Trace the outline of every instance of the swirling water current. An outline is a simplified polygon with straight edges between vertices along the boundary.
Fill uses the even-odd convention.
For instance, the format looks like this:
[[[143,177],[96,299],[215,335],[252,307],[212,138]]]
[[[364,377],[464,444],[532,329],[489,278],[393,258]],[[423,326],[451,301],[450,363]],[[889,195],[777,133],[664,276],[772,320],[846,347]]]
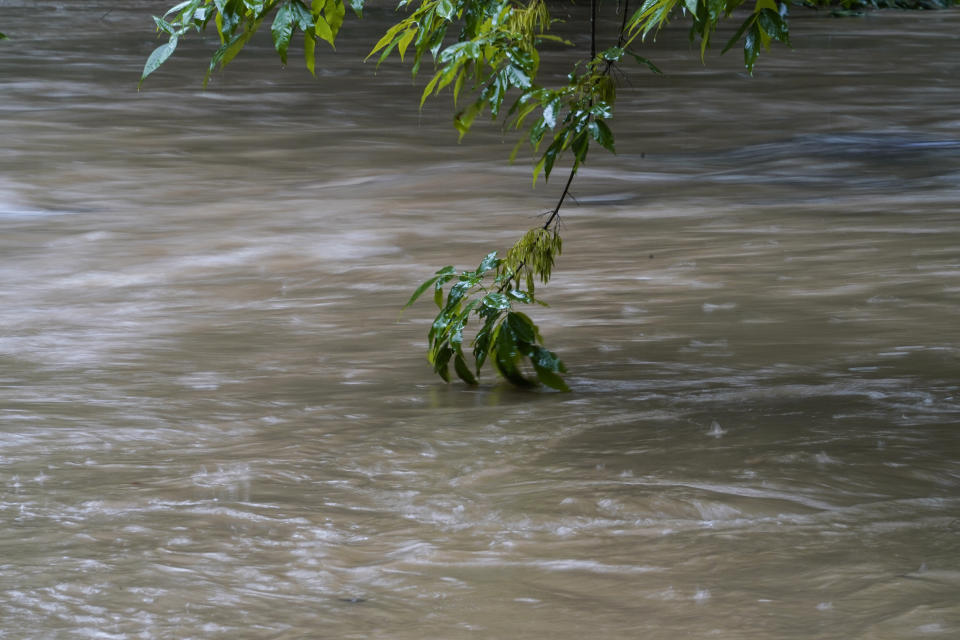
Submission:
[[[960,637],[960,11],[878,13],[855,20],[801,12],[794,17],[794,46],[762,54],[755,77],[745,76],[736,51],[700,64],[681,29],[666,31],[647,52],[666,73],[627,72],[615,120],[618,156],[592,152],[564,213],[564,252],[534,318],[569,367],[570,394],[514,391],[487,375],[478,389],[438,381],[423,358],[430,304],[398,312],[414,286],[446,263],[473,267],[490,248],[506,249],[558,197],[562,177],[531,190],[528,166],[506,164],[512,144],[491,125],[457,143],[445,97],[417,112],[418,88],[400,64],[362,64],[365,48],[389,23],[391,12],[371,7],[364,22],[348,21],[337,52],[323,51],[316,80],[292,62],[283,70],[263,38],[201,89],[211,37],[193,38],[137,92],[139,69],[156,44],[149,16],[167,3],[2,1],[0,9],[0,151],[0,638],[397,638],[882,639]],[[547,73],[566,73],[560,49],[546,57]]]

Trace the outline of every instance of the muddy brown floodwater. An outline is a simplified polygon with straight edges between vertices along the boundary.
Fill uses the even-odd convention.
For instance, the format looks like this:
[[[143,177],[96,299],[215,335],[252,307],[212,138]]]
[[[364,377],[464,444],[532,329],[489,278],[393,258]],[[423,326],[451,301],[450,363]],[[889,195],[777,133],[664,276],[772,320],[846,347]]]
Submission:
[[[201,90],[209,41],[192,40],[137,93],[142,61],[156,45],[149,17],[168,3],[2,1],[0,59],[0,638],[665,639],[960,638],[960,11],[891,12],[840,20],[796,9],[793,50],[764,53],[754,78],[745,77],[736,51],[701,67],[682,30],[664,32],[649,53],[667,75],[631,71],[615,122],[619,157],[593,153],[564,216],[565,250],[536,315],[549,344],[569,363],[572,394],[517,392],[488,377],[476,390],[436,380],[423,357],[429,303],[397,316],[413,287],[442,265],[474,266],[489,248],[506,248],[556,199],[562,180],[531,190],[528,166],[505,164],[511,145],[491,126],[458,143],[443,100],[417,113],[418,90],[398,63],[375,71],[359,60],[392,15],[384,9],[346,25],[339,51],[324,54],[316,81],[295,64],[282,70],[263,39]],[[551,73],[564,70],[561,51],[547,61]]]

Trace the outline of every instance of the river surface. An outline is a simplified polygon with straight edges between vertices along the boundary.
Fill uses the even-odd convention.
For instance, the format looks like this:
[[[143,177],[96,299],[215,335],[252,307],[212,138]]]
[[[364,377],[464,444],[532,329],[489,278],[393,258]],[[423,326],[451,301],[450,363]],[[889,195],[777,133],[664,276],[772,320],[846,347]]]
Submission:
[[[960,11],[886,13],[846,20],[808,12],[794,18],[794,45],[762,54],[755,77],[746,77],[737,51],[699,63],[681,28],[666,31],[649,53],[667,75],[630,70],[615,121],[619,157],[592,154],[564,214],[565,251],[543,295],[553,306],[533,312],[549,344],[568,363],[571,394],[515,391],[487,374],[478,389],[441,383],[423,358],[430,303],[397,313],[415,285],[446,264],[472,268],[490,248],[505,249],[558,198],[562,177],[531,190],[529,166],[505,163],[513,142],[482,126],[458,145],[445,98],[417,112],[418,89],[398,62],[375,70],[360,61],[391,15],[373,8],[364,22],[348,21],[337,53],[324,51],[317,80],[299,67],[299,52],[283,70],[262,38],[203,90],[200,83],[212,41],[193,38],[137,93],[139,70],[156,43],[149,18],[167,3],[1,1],[0,122],[0,638],[663,639],[960,638]],[[560,50],[547,58],[548,74],[566,72]]]

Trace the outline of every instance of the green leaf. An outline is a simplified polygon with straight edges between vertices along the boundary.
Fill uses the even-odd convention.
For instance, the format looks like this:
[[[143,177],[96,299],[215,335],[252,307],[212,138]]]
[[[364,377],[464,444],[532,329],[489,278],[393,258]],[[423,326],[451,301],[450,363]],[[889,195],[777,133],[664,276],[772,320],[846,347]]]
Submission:
[[[290,7],[290,4],[285,4],[278,9],[271,26],[271,32],[274,45],[283,63],[287,64],[287,53],[294,27],[294,14]]]
[[[404,310],[409,307],[432,285],[438,280],[438,277],[432,277],[423,283],[418,287],[410,298],[407,302],[403,307]]]
[[[574,153],[575,161],[575,166],[584,163],[586,159],[589,147],[589,136],[587,135],[588,131],[583,131],[574,138],[572,145],[572,149]]]
[[[350,0],[350,4],[357,17],[362,17],[362,13],[364,6],[364,0]]]
[[[148,58],[145,64],[138,86],[142,84],[145,79],[165,62],[176,49],[178,40],[177,35],[173,35],[166,44],[160,46],[155,49]]]
[[[410,43],[411,43],[417,32],[417,28],[412,28],[407,30],[398,42],[397,49],[402,62],[403,62],[405,53]]]
[[[542,338],[539,332],[538,328],[527,315],[522,312],[512,312],[521,318],[532,328],[535,335],[535,341],[542,344]]]
[[[0,34],[0,40],[7,39],[9,38],[4,34],[1,31]]]
[[[737,43],[746,31],[752,27],[756,21],[757,17],[755,13],[744,21],[735,33],[727,42],[721,52],[721,54],[725,53]]]
[[[388,47],[391,43],[395,44],[397,40],[397,34],[410,26],[411,19],[407,19],[391,27],[377,43],[364,60],[368,59],[383,48]],[[383,56],[381,56],[381,61],[383,60]]]
[[[565,392],[569,392],[570,389],[563,379],[558,375],[552,371],[538,366],[534,362],[534,368],[537,374],[539,381],[543,384],[554,389]]]
[[[652,61],[631,51],[627,51],[628,54],[632,56],[637,63],[647,66],[652,71],[658,75],[662,75],[663,73]]]
[[[498,266],[500,261],[497,257],[497,251],[492,251],[485,256],[479,265],[476,271],[477,274],[483,274]]]
[[[788,25],[775,9],[765,9],[758,15],[758,23],[764,30],[768,34],[773,38],[786,44],[789,46],[789,32]]]
[[[474,386],[478,384],[477,379],[465,362],[462,352],[458,350],[455,357],[454,362],[455,370],[459,378],[468,384]]]
[[[445,382],[450,382],[449,370],[448,367],[450,359],[454,353],[454,351],[448,344],[444,344],[437,353],[434,359],[434,370]]]
[[[751,73],[759,53],[760,40],[759,29],[755,23],[751,27],[744,41],[744,58],[745,66]]]
[[[560,102],[559,97],[550,101],[544,106],[542,116],[541,116],[546,127],[552,130],[555,129],[557,121],[557,114],[560,108]]]
[[[621,60],[625,52],[623,48],[619,47],[611,47],[600,54],[603,59],[608,61],[615,62]],[[694,2],[697,0],[693,0]]]
[[[529,354],[531,361],[535,366],[554,372],[567,372],[564,364],[557,358],[556,354],[543,347],[537,345],[533,345]]]
[[[304,40],[304,47],[305,65],[311,75],[315,76],[316,54],[316,38],[313,32],[306,32]]]
[[[528,343],[533,343],[536,339],[536,332],[528,317],[513,312],[509,312],[506,317],[506,321],[508,326],[518,340]]]
[[[507,295],[512,299],[522,303],[527,304],[531,303],[535,300],[526,292],[521,290],[512,289],[507,291]]]
[[[455,128],[460,132],[460,140],[468,132],[471,127],[473,122],[484,106],[481,100],[473,103],[468,107],[460,112],[455,117],[454,122]]]
[[[324,12],[326,21],[328,23],[334,38],[337,36],[345,18],[346,9],[343,0],[327,0]]]
[[[502,310],[511,309],[511,304],[509,299],[504,293],[494,292],[486,295],[482,300],[482,305],[489,309]]]
[[[422,108],[426,100],[434,89],[441,78],[442,73],[438,71],[426,86],[421,96],[420,103],[420,107]]]
[[[614,142],[614,137],[612,132],[603,119],[595,119],[591,124],[591,131],[594,137],[601,146],[613,153],[615,153]]]
[[[501,326],[496,337],[493,354],[494,366],[503,377],[513,384],[520,387],[530,387],[534,384],[523,376],[516,364],[520,355],[512,333]]]
[[[436,12],[440,17],[448,21],[452,19],[454,12],[454,6],[451,0],[440,0],[437,5]]]
[[[314,27],[317,36],[327,42],[333,47],[335,48],[335,34],[330,25],[323,16],[319,16],[316,20]]]

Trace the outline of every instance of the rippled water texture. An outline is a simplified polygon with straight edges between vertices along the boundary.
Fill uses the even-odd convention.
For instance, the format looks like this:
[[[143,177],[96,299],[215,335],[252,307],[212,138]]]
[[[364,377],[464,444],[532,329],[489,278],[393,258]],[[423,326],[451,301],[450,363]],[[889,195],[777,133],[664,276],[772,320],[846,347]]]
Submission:
[[[755,78],[745,77],[736,51],[701,66],[682,29],[667,31],[649,52],[667,75],[630,71],[616,120],[619,157],[590,156],[565,217],[565,252],[544,295],[554,306],[535,312],[549,343],[568,362],[573,393],[521,393],[486,380],[477,390],[436,380],[422,356],[430,304],[397,314],[415,284],[446,263],[472,267],[489,248],[506,248],[558,195],[561,179],[531,191],[528,167],[505,164],[511,147],[492,126],[457,144],[445,101],[417,112],[418,89],[398,63],[375,70],[359,61],[391,15],[372,9],[365,23],[348,22],[337,54],[326,52],[316,81],[296,65],[281,70],[264,39],[201,90],[210,41],[192,40],[137,93],[138,71],[156,43],[149,18],[164,2],[0,2],[0,97],[0,638],[587,638],[960,638],[960,73],[960,12],[887,13],[842,20],[796,10],[794,44],[763,55]],[[546,62],[552,72],[565,73],[562,51]]]

